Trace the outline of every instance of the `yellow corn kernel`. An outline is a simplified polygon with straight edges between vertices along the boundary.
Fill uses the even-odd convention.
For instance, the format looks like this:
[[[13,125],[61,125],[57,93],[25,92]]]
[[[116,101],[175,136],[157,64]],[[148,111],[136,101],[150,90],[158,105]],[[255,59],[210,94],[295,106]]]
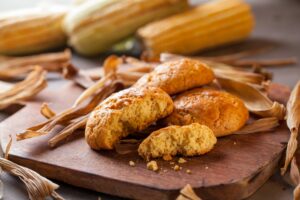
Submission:
[[[249,36],[254,26],[254,18],[249,5],[242,0],[214,0],[184,12],[147,25],[138,30],[138,34],[141,39],[142,40],[148,54],[155,57],[164,52],[183,54],[191,54],[203,50],[243,40]]]
[[[62,28],[62,22],[66,11],[66,9],[32,9],[19,11],[12,13],[0,15],[0,54],[9,55],[21,55],[41,52],[63,46],[66,42],[66,37]]]

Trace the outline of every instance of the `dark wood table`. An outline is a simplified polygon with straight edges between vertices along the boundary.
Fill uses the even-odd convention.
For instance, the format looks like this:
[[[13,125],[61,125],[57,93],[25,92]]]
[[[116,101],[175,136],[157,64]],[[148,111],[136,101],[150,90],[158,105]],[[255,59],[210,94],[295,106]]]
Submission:
[[[262,41],[268,41],[275,45],[275,48],[270,52],[263,54],[263,58],[278,58],[294,56],[300,61],[300,1],[298,0],[249,0],[248,2],[252,4],[256,19],[256,28],[251,38],[257,42]],[[273,200],[288,199],[292,199],[292,188],[282,181],[282,179],[277,173],[252,196],[248,199],[255,200],[260,200],[272,198]],[[21,181],[7,174],[3,173],[0,177],[4,184],[4,200],[16,200],[29,199]],[[83,189],[74,187],[63,183],[58,183],[60,186],[58,192],[67,199],[77,200],[88,199],[98,199],[99,196],[103,199],[119,199],[121,198],[114,197]],[[273,67],[269,68],[274,74],[274,81],[286,84],[292,88],[299,79],[300,81],[300,64],[297,65],[284,67]],[[34,0],[28,1],[14,0],[0,2],[0,12],[8,8],[21,7],[30,5],[30,3],[39,2]],[[79,65],[77,66],[84,68],[88,68],[96,64],[100,65],[100,61],[88,61],[82,58],[76,57],[74,59]],[[50,85],[53,87],[57,87],[63,83],[58,80],[52,80]],[[2,120],[9,116],[9,114],[0,113],[0,119]],[[62,2],[70,2],[67,0],[63,0]],[[24,2],[20,4],[14,4],[18,2]],[[198,0],[194,0],[196,3]]]

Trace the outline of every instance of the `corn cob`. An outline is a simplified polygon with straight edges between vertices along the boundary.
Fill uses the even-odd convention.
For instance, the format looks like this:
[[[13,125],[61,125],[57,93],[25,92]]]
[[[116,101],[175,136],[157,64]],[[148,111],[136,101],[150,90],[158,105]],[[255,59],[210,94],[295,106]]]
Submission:
[[[63,31],[62,26],[62,22],[66,11],[65,9],[57,8],[53,9],[51,8],[44,10],[46,9],[34,9],[24,10],[12,13],[4,14],[0,16],[0,54],[9,55],[22,55],[26,54],[37,53],[62,46],[66,43],[66,37]]]
[[[189,8],[187,0],[95,0],[85,2],[68,14],[65,20],[65,29],[70,38],[69,39],[69,44],[75,48],[80,53],[86,55],[94,55],[109,49],[116,43],[124,39],[133,34],[140,27],[151,21],[162,18]]]
[[[172,16],[156,22],[151,23],[139,29],[138,34],[142,41],[148,55],[154,57],[158,56],[161,52],[166,52],[182,54],[191,54],[205,49],[239,41],[245,39],[252,31],[254,24],[254,20],[250,6],[241,0],[214,0],[183,13]]]

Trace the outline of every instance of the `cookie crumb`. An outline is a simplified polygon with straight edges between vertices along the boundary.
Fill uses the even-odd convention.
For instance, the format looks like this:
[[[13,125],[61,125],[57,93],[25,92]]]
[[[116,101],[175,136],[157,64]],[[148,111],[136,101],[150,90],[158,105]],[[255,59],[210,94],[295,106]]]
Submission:
[[[170,155],[164,155],[163,158],[163,160],[168,161],[172,160],[172,156]]]
[[[156,161],[153,160],[147,163],[147,169],[154,171],[158,171],[158,169],[159,169]]]
[[[176,165],[172,168],[176,171],[179,171],[181,168],[177,165]]]
[[[179,158],[178,161],[178,163],[182,164],[188,162],[183,158]]]
[[[235,140],[233,144],[236,145],[237,143],[236,144]]]
[[[165,173],[168,171],[166,169],[162,171]]]
[[[210,167],[206,166],[205,169],[208,169]]]
[[[129,165],[132,167],[136,166],[135,165],[135,162],[133,161],[129,161]]]
[[[191,170],[187,169],[186,172],[187,174],[191,174]]]
[[[170,165],[174,165],[176,163],[172,161],[171,163],[170,161]]]

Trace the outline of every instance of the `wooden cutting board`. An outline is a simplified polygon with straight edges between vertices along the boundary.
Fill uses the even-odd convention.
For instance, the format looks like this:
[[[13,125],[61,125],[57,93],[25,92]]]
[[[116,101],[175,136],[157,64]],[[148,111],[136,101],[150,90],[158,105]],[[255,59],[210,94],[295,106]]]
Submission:
[[[39,109],[42,102],[48,102],[54,110],[59,111],[71,105],[76,97],[82,92],[80,88],[70,83],[63,86],[54,90],[47,89],[37,96],[34,102],[30,102],[21,110],[0,124],[2,149],[5,149],[10,133],[13,137],[13,144],[9,154],[9,159],[34,170],[47,177],[65,182],[77,186],[101,192],[128,198],[157,200],[166,199],[173,199],[179,194],[179,190],[187,184],[191,185],[202,199],[227,200],[242,199],[251,195],[272,175],[278,166],[279,161],[288,141],[289,133],[285,125],[280,126],[276,131],[246,135],[234,135],[218,139],[216,147],[206,155],[187,159],[188,163],[180,164],[183,170],[177,171],[172,170],[170,162],[158,160],[161,170],[157,173],[146,169],[146,163],[134,152],[124,155],[120,155],[113,151],[92,151],[84,140],[80,132],[77,137],[71,139],[62,146],[52,149],[47,146],[47,140],[56,133],[18,142],[14,140],[16,134],[22,132],[28,127],[45,120],[39,113]],[[286,101],[288,94],[280,85],[273,85],[269,95],[280,101]],[[130,160],[135,161],[137,166],[132,167],[128,164]],[[191,170],[191,174],[186,173],[187,169]]]

